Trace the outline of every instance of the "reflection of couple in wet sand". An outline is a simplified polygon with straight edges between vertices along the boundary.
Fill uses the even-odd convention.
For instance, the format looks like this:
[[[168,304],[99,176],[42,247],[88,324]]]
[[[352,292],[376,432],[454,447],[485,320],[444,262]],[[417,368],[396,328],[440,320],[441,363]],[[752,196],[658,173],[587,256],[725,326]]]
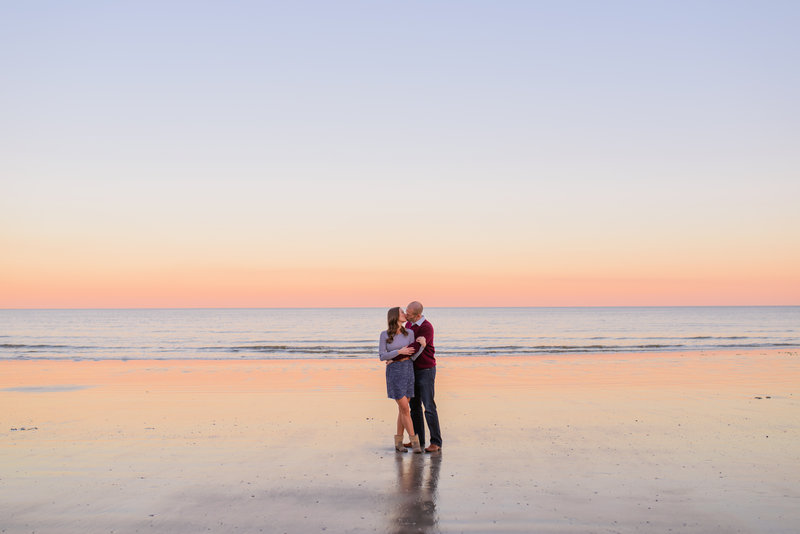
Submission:
[[[409,446],[416,453],[421,453],[425,444],[425,421],[430,432],[430,445],[423,450],[427,452],[437,452],[441,450],[442,442],[437,410],[434,398],[436,369],[433,325],[422,315],[423,307],[421,303],[414,301],[409,304],[405,310],[399,307],[391,308],[387,314],[387,330],[381,333],[379,344],[379,355],[381,360],[387,362],[386,373],[387,395],[397,402],[399,410],[395,437],[395,449],[399,452],[406,452]],[[402,443],[405,431],[410,439],[408,443]]]
[[[428,457],[396,455],[397,479],[396,492],[392,497],[391,525],[386,530],[394,534],[435,532],[438,521],[436,510],[437,488],[441,465],[442,455],[435,454]]]

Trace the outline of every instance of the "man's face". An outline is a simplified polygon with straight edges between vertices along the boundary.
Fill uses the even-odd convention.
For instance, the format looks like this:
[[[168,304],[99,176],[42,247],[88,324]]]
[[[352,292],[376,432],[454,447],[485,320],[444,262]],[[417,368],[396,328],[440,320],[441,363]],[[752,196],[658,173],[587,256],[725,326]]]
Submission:
[[[419,314],[417,310],[413,309],[413,307],[407,307],[406,312],[406,316],[409,322],[415,322],[420,319],[421,314]]]

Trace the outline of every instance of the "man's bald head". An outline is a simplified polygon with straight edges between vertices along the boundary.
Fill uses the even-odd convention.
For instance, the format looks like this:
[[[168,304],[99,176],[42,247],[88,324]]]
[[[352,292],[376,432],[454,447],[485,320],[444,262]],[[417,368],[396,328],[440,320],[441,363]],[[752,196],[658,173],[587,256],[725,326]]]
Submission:
[[[421,317],[423,310],[423,304],[417,301],[413,301],[407,305],[406,312],[407,316],[409,316],[409,320],[413,322],[417,321]]]

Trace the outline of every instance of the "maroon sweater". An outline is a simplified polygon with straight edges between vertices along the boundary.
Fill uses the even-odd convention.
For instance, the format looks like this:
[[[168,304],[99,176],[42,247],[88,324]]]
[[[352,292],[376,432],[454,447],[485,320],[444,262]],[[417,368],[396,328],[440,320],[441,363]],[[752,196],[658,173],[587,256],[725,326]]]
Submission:
[[[434,341],[434,329],[431,323],[426,319],[422,324],[418,326],[410,322],[406,323],[405,328],[414,332],[414,337],[424,336],[426,339],[426,345],[422,352],[414,362],[415,369],[423,369],[435,367],[436,365]],[[415,342],[410,346],[412,346],[415,352],[419,349],[420,344]]]

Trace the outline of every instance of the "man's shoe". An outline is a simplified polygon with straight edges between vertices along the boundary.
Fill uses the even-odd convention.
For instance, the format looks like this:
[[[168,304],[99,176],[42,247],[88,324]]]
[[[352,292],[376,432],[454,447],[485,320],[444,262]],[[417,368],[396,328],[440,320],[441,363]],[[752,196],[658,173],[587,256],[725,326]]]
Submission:
[[[437,445],[433,444],[432,444],[425,448],[426,452],[430,453],[439,452],[441,451],[441,447]]]

